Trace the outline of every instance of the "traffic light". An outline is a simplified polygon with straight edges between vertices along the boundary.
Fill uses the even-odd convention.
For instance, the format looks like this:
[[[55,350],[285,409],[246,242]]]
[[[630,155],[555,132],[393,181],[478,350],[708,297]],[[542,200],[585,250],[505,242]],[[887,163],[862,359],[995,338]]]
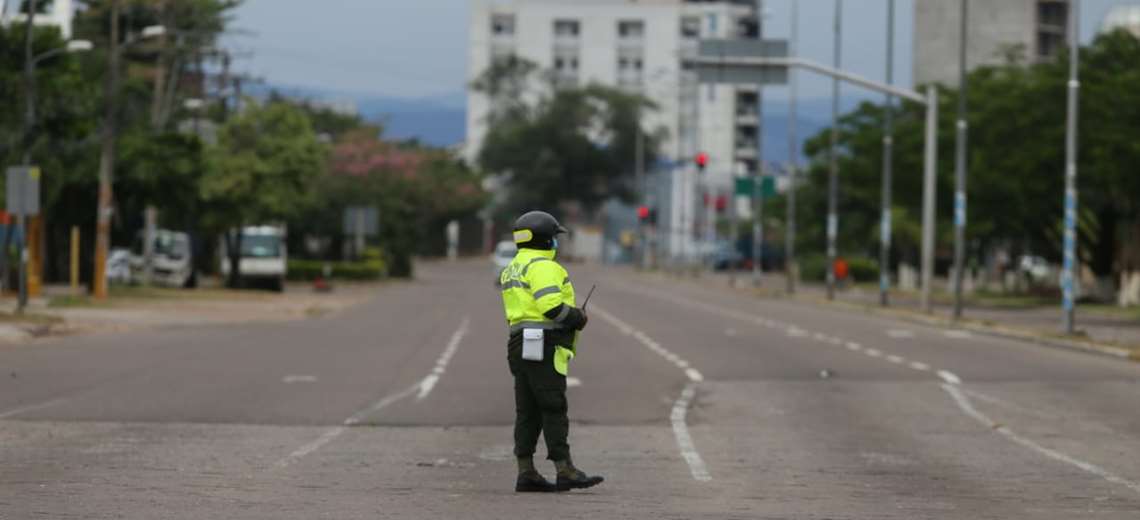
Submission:
[[[704,173],[706,169],[709,159],[708,154],[704,152],[701,152],[696,155],[695,160],[695,164],[697,165],[699,172]]]
[[[650,210],[648,206],[644,205],[638,207],[637,214],[639,220],[644,221],[648,220],[650,216]]]

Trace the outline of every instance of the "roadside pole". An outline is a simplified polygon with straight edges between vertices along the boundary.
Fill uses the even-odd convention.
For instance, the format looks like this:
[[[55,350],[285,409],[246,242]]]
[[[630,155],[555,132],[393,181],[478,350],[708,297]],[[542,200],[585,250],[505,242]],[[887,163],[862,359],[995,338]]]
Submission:
[[[79,294],[79,266],[80,244],[80,230],[78,226],[72,226],[71,230],[70,251],[70,287],[72,295],[74,296]]]
[[[884,307],[889,306],[889,293],[891,281],[890,256],[892,237],[892,197],[893,153],[893,96],[889,91],[886,95],[886,104],[884,118],[883,158],[881,218],[880,235],[880,257],[879,261],[880,281],[880,305]],[[894,36],[895,0],[888,0],[886,84],[891,85],[893,81]]]
[[[785,243],[785,266],[786,290],[790,295],[795,293],[798,281],[798,266],[795,255],[796,225],[796,199],[798,158],[800,151],[797,133],[797,94],[796,71],[793,69],[788,71],[789,78],[790,100],[788,128],[789,150],[789,181],[787,195]],[[794,56],[798,45],[798,2],[794,0],[791,4],[791,34],[789,44],[789,53]]]
[[[953,276],[954,305],[953,318],[959,320],[962,316],[962,282],[964,275],[964,262],[966,207],[967,146],[968,126],[966,115],[967,88],[966,73],[966,47],[968,12],[968,0],[960,0],[959,61],[959,87],[957,108],[955,173],[956,185],[954,203],[954,220],[955,230]]]
[[[644,160],[644,135],[641,120],[641,113],[639,109],[635,139],[635,169],[637,200],[639,205],[647,205],[648,193],[645,175]],[[634,265],[641,269],[646,269],[648,265],[648,250],[646,222],[638,217],[637,226],[638,233],[637,242],[637,252]]]
[[[96,223],[96,232],[92,286],[93,296],[97,299],[105,299],[107,295],[106,263],[110,245],[110,232],[113,196],[112,191],[112,178],[114,165],[115,141],[115,117],[117,110],[117,93],[119,81],[119,25],[120,0],[111,0],[110,23],[110,37],[108,45],[108,69],[105,82],[106,96],[104,120],[101,132],[102,136]]]
[[[828,182],[828,211],[826,224],[827,254],[826,276],[827,286],[827,300],[834,300],[836,280],[834,267],[837,256],[838,208],[838,121],[840,80],[837,76],[833,79],[832,98],[832,121],[830,133],[829,171]],[[835,0],[834,17],[834,45],[833,54],[835,70],[839,70],[841,66],[841,34],[842,4],[841,0]]]
[[[935,86],[927,86],[926,140],[924,166],[923,215],[923,231],[921,251],[922,257],[922,271],[921,306],[924,312],[930,313],[932,309],[931,300],[931,287],[933,276],[933,259],[935,224],[936,189],[937,144],[938,93]]]
[[[1079,22],[1080,4],[1079,0],[1073,0],[1070,4],[1069,20],[1070,24],[1070,78],[1068,84],[1066,138],[1066,160],[1064,206],[1064,247],[1062,283],[1063,295],[1063,331],[1067,334],[1073,334],[1075,330],[1075,293],[1077,260],[1076,251],[1076,223],[1078,202],[1076,181],[1078,172],[1077,164],[1078,152],[1077,143],[1079,99]]]
[[[755,181],[753,185],[753,198],[755,211],[752,229],[752,282],[754,287],[759,287],[761,283],[762,270],[763,222],[763,199],[762,184],[764,169],[763,137],[765,126],[763,120],[763,82],[757,84],[757,144]],[[762,0],[757,0],[756,5],[757,34],[756,39],[763,41],[763,25],[764,13]]]

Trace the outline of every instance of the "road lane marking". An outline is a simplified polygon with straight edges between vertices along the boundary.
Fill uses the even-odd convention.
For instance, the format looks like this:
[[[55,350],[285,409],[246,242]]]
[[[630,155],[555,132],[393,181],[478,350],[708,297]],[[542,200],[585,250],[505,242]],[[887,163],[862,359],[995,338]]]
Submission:
[[[872,348],[868,348],[863,352],[867,355],[875,358],[882,357],[883,354],[880,350]]]
[[[910,330],[904,329],[890,329],[885,332],[888,336],[895,339],[912,338],[914,337],[914,333]]]
[[[445,372],[447,366],[457,350],[463,338],[468,332],[470,322],[469,317],[464,317],[458,329],[454,332],[444,350],[439,357],[433,370],[433,373],[428,375],[422,380],[419,392],[416,397],[417,402],[422,400],[428,396]]]
[[[848,350],[855,351],[860,351],[863,347],[859,343],[853,342],[847,342],[845,346]]]
[[[961,385],[962,381],[957,375],[951,372],[944,370],[937,370],[937,375],[947,383],[954,385]]]
[[[885,358],[890,362],[896,364],[903,364],[905,360],[901,357],[896,355],[889,355]]]
[[[1051,459],[1069,464],[1110,482],[1124,486],[1140,494],[1140,482],[1131,481],[1112,473],[1105,469],[1093,464],[1043,446],[1014,432],[1008,427],[998,424],[976,409],[960,387],[955,384],[941,384],[942,388],[950,395],[963,412],[987,428],[997,432],[1016,443]]]
[[[805,330],[799,328],[794,325],[788,328],[787,333],[788,337],[805,337],[809,335],[809,332]]]
[[[908,367],[918,371],[930,371],[930,366],[924,363],[918,362],[911,362]]]
[[[671,424],[677,445],[682,457],[686,462],[694,479],[701,482],[711,481],[712,479],[703,460],[696,449],[686,424],[687,411],[695,394],[696,386],[705,379],[703,375],[680,356],[666,349],[643,332],[634,328],[620,319],[601,308],[595,306],[591,312],[627,334],[632,335],[643,345],[683,370],[689,381],[684,388],[680,397],[674,404],[670,417]]]
[[[316,376],[310,375],[286,375],[282,380],[284,384],[305,383],[315,383],[319,380]]]
[[[418,402],[431,392],[445,370],[448,363],[455,353],[459,344],[469,328],[470,320],[468,316],[463,316],[459,327],[453,334],[431,373],[418,382],[397,393],[386,396],[370,406],[355,413],[344,421],[342,426],[329,428],[316,439],[302,446],[277,462],[274,468],[284,468],[326,445],[345,433],[349,427],[360,425],[369,416],[397,402],[416,394]]]
[[[688,465],[693,478],[698,481],[706,482],[712,479],[703,460],[695,448],[693,441],[687,427],[686,418],[688,408],[695,394],[695,387],[699,383],[695,380],[685,386],[679,398],[674,404],[670,417],[676,441],[682,456]]]
[[[59,398],[36,404],[29,405],[0,413],[0,419],[4,419],[18,415],[23,413],[50,407],[63,403],[69,400],[68,398]]]
[[[994,397],[976,390],[963,387],[963,392],[968,395],[976,399],[986,402],[1012,410],[1019,413],[1030,415],[1040,418],[1051,420],[1060,419],[1057,415],[1050,414],[1021,406],[1005,400]]]
[[[968,339],[972,338],[972,334],[968,331],[964,330],[946,330],[942,332],[945,336],[949,338],[960,339]]]

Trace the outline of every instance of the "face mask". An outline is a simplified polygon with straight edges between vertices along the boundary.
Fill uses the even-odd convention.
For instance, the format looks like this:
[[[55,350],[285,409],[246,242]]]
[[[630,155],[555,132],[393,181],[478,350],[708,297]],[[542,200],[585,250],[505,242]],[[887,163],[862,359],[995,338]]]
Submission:
[[[552,249],[558,249],[558,242],[557,238],[553,238],[552,241]]]

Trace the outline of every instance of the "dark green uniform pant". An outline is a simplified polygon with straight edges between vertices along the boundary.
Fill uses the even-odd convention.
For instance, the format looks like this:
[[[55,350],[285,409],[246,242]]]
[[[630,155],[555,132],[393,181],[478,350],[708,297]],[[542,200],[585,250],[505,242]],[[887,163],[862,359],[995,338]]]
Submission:
[[[515,457],[530,457],[534,454],[540,432],[545,439],[549,460],[562,461],[569,458],[568,432],[569,426],[565,376],[557,373],[553,366],[553,348],[549,346],[545,349],[544,360],[540,362],[521,360],[521,345],[516,348],[512,341],[508,351],[509,368],[514,378],[514,391],[516,407],[516,418],[514,431]]]

